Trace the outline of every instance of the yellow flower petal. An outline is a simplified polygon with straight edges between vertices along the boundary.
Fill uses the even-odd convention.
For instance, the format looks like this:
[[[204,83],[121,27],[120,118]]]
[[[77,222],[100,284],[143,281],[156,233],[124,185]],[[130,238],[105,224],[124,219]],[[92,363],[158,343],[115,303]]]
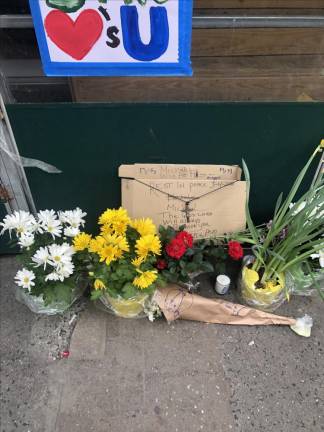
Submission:
[[[73,242],[73,246],[75,251],[82,251],[88,248],[91,240],[91,235],[90,235],[83,232],[74,237]]]
[[[132,265],[136,267],[140,267],[141,264],[145,261],[145,257],[141,256],[140,256],[136,258],[131,261]]]
[[[105,284],[104,283],[104,282],[99,279],[96,279],[94,283],[94,289],[97,290],[101,290],[106,288]]]
[[[157,271],[155,270],[148,271],[142,272],[138,269],[137,271],[140,275],[136,277],[133,281],[133,285],[141,289],[145,289],[152,285],[156,280],[158,276],[157,275]]]
[[[152,235],[156,234],[156,227],[153,222],[151,218],[145,218],[147,219],[141,218],[143,219],[136,219],[132,221],[130,225],[138,232],[141,236]]]
[[[135,248],[136,250],[137,255],[140,256],[147,257],[148,254],[151,253],[158,255],[162,254],[161,253],[161,243],[157,235],[149,235],[143,236],[139,239],[136,242]]]

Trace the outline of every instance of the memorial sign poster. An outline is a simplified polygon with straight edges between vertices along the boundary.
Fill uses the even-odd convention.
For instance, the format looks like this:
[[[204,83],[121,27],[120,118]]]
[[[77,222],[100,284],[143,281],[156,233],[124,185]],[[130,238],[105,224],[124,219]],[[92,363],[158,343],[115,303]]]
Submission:
[[[244,230],[246,226],[245,208],[246,200],[246,182],[241,180],[241,170],[238,166],[220,165],[184,165],[162,164],[134,164],[119,166],[119,176],[122,180],[122,206],[127,209],[131,217],[136,218],[150,217],[156,225],[171,226],[177,230],[182,224],[192,233],[195,239],[211,238],[228,233]]]
[[[178,76],[192,74],[190,59],[192,19],[192,0],[29,0],[44,70],[48,76]]]

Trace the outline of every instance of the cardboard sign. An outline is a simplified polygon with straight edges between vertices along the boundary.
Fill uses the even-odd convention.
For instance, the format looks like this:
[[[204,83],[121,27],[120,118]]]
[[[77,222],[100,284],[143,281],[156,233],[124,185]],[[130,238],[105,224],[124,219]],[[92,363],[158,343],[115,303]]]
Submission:
[[[190,56],[192,16],[192,0],[30,0],[31,9],[45,74],[55,76],[82,76],[167,75],[191,75]]]
[[[241,170],[238,166],[210,165],[172,165],[137,164],[133,165],[122,165],[119,169],[119,175],[122,179],[122,204],[133,218],[151,217],[156,225],[172,226],[177,229],[180,225],[186,225],[186,229],[192,233],[195,239],[210,238],[227,233],[245,229],[246,223],[245,215],[246,183],[240,180],[241,176]]]

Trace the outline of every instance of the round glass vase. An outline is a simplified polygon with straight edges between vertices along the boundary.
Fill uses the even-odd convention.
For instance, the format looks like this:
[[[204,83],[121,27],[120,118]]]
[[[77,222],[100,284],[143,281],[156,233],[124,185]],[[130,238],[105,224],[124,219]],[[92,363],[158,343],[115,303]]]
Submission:
[[[111,296],[106,292],[99,298],[101,303],[105,306],[105,310],[119,317],[126,318],[142,318],[146,317],[144,310],[146,303],[150,297],[150,294],[140,293],[132,298],[126,299],[120,296],[114,297]]]
[[[284,302],[288,300],[288,294],[291,290],[291,286],[284,273],[279,274],[277,280],[269,284],[267,288],[257,287],[256,284],[251,282],[247,276],[249,267],[255,262],[255,257],[249,256],[243,260],[243,264],[239,278],[238,284],[240,300],[248,306],[268,312],[272,312],[281,306]]]
[[[16,286],[15,296],[16,300],[25,305],[34,313],[38,314],[49,315],[56,315],[64,313],[67,310],[80,298],[81,298],[84,293],[88,283],[84,278],[76,283],[74,288],[71,293],[70,301],[62,300],[58,300],[52,303],[47,304],[46,305],[42,295],[38,296],[33,296],[26,290],[18,286]]]

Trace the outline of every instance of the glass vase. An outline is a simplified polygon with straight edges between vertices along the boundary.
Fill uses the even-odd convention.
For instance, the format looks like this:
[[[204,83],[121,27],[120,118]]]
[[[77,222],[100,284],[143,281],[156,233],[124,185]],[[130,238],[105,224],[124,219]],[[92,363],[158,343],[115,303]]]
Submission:
[[[318,288],[324,293],[324,269],[319,269],[315,271],[311,275],[304,270],[303,263],[289,269],[287,273],[287,277],[291,280],[292,288],[292,295],[310,296],[318,292]]]
[[[16,286],[15,296],[16,300],[25,305],[34,313],[38,314],[51,315],[56,315],[64,313],[67,310],[80,298],[81,298],[84,293],[88,283],[85,279],[82,279],[77,282],[74,288],[71,293],[71,297],[69,302],[59,300],[49,304],[45,304],[44,300],[42,295],[38,296],[34,296],[28,293],[28,291],[18,286]]]
[[[106,291],[99,299],[101,303],[105,308],[105,310],[119,317],[126,318],[142,318],[146,317],[144,310],[146,303],[150,297],[148,294],[140,293],[132,298],[126,299],[120,296],[114,297],[110,296]]]

